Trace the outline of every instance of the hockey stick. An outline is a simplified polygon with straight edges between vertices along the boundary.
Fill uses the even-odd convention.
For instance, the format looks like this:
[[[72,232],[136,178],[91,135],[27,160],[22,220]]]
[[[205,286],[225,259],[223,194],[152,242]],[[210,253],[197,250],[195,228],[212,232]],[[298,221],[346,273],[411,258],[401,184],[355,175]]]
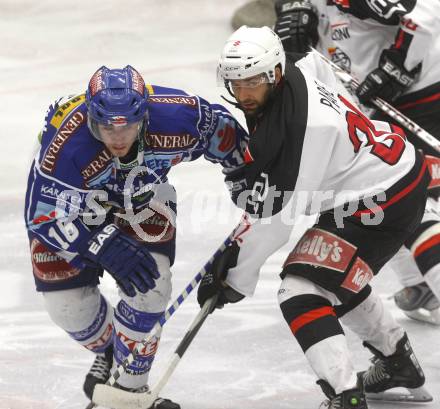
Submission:
[[[93,399],[96,403],[105,407],[110,407],[114,409],[146,409],[150,408],[158,397],[158,395],[173,373],[179,362],[196,335],[217,301],[218,294],[206,301],[202,308],[197,315],[173,354],[163,374],[154,387],[150,391],[141,393],[134,393],[115,388],[108,385],[100,384],[96,385],[93,396]]]
[[[380,110],[414,134],[424,142],[440,153],[440,141],[417,124],[381,98],[376,97],[370,101]],[[312,47],[312,51],[318,55],[321,59],[331,66],[334,72],[344,84],[348,85],[355,89],[360,85],[359,81],[351,76],[348,72],[343,69]]]
[[[232,241],[235,230],[234,230],[218,249],[210,259],[196,275],[183,291],[180,293],[173,303],[156,323],[146,337],[140,341],[121,364],[115,370],[106,383],[106,385],[113,386],[119,378],[136,358],[139,354],[140,349],[144,346],[147,347],[149,343],[157,333],[161,330],[164,325],[181,305],[188,296],[202,279],[210,265],[216,256],[224,250]],[[89,403],[86,409],[93,409],[96,405],[93,399],[93,401]]]

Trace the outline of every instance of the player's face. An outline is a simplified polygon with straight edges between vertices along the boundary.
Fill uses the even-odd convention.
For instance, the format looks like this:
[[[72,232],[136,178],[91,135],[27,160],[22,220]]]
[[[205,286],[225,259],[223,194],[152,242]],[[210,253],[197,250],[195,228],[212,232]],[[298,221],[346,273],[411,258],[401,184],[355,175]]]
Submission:
[[[121,126],[98,124],[99,133],[102,141],[110,152],[117,157],[123,157],[127,155],[136,139],[141,125],[140,121]]]
[[[230,85],[233,93],[238,103],[245,113],[247,115],[252,116],[258,114],[264,107],[273,88],[274,84],[269,83],[265,74],[260,74],[255,76],[241,80],[231,80]],[[278,67],[275,70],[275,85],[277,85],[281,78],[281,72]]]
[[[267,82],[261,74],[256,76],[241,80],[231,80],[230,85],[233,93],[238,103],[245,113],[247,115],[254,115],[262,109],[269,95],[272,85],[267,83]]]

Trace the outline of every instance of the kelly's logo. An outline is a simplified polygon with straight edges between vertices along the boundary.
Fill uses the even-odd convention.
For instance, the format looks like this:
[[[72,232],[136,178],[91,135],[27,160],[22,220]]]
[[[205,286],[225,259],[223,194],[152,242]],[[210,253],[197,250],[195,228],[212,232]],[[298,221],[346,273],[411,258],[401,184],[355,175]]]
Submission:
[[[357,257],[352,267],[348,273],[347,276],[340,286],[352,292],[357,293],[361,291],[369,282],[373,277],[374,275],[368,264],[358,257]]]
[[[425,160],[427,164],[431,177],[431,181],[428,188],[432,188],[440,186],[440,158],[435,157],[430,155],[425,155]]]
[[[315,228],[310,228],[303,236],[294,249],[289,255],[284,265],[285,266],[290,264],[301,263],[324,267],[341,272],[345,272],[356,251],[356,247],[339,237],[323,230]]]

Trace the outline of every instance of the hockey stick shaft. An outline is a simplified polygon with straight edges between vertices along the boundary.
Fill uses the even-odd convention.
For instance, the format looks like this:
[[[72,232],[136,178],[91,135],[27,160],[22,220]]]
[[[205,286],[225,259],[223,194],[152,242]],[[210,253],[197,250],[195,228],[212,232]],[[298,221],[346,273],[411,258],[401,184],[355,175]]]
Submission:
[[[151,390],[151,401],[146,403],[145,407],[147,408],[152,405],[162,389],[168,381],[180,361],[204,322],[215,305],[217,301],[218,295],[217,295],[206,301],[203,307],[198,314],[175,351],[170,361],[164,374],[161,378]]]
[[[173,354],[163,374],[154,387],[150,391],[143,393],[134,393],[120,390],[107,385],[96,385],[93,398],[97,404],[115,409],[147,409],[151,407],[162,389],[168,381],[187,349],[190,345],[217,301],[218,295],[217,295],[206,301],[202,308],[197,315]]]
[[[380,110],[407,129],[427,144],[440,153],[440,141],[421,127],[416,123],[404,115],[398,110],[381,98],[376,97],[370,101]],[[358,80],[352,77],[349,73],[312,47],[312,51],[318,55],[321,59],[331,66],[336,75],[344,82],[352,84],[354,88],[357,88],[360,84]]]
[[[211,258],[197,274],[175,300],[172,305],[168,308],[159,320],[154,326],[147,337],[140,341],[133,350],[117,368],[107,382],[111,387],[124,372],[129,365],[135,360],[142,346],[147,346],[153,337],[161,330],[164,325],[183,303],[184,301],[202,279],[215,257],[225,249],[231,243],[231,239],[229,236],[225,241]]]
[[[139,352],[143,346],[147,346],[150,342],[162,328],[164,325],[177,310],[188,296],[202,279],[215,257],[220,253],[231,243],[235,230],[228,238],[227,238],[210,259],[179,295],[154,326],[146,337],[142,339],[117,368],[107,381],[106,384],[110,386],[114,385],[119,378],[126,370],[136,358],[139,354]],[[86,408],[87,409],[93,409],[96,405],[92,400]]]

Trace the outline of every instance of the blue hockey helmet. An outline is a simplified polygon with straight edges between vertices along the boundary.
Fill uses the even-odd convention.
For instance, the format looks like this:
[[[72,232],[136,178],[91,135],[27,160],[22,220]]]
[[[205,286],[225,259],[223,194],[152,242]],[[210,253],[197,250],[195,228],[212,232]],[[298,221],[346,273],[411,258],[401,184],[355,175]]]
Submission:
[[[110,69],[104,66],[100,68],[95,72],[90,80],[86,94],[86,102],[88,110],[88,125],[92,133],[97,139],[101,139],[98,131],[97,124],[121,126],[136,122],[142,122],[142,128],[147,125],[148,119],[148,103],[147,105],[148,94],[143,77],[132,67],[128,65],[124,68],[120,69]]]

